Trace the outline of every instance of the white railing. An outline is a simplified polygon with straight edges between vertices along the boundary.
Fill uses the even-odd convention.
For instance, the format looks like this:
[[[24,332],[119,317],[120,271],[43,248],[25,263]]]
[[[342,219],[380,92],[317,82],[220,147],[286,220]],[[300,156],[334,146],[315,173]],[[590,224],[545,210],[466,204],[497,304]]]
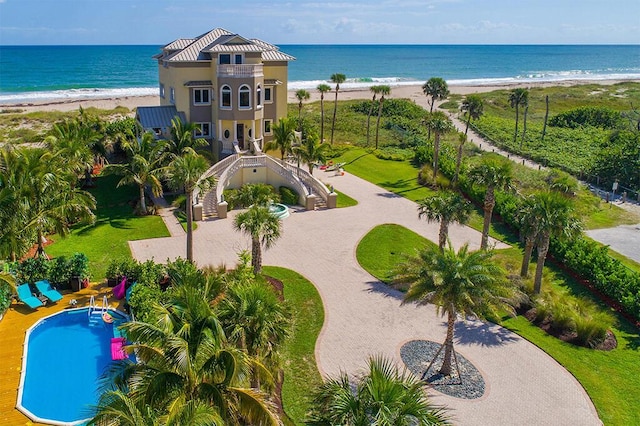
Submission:
[[[294,185],[296,190],[306,198],[310,194],[308,190],[302,183],[298,177],[290,170],[288,168],[284,167],[282,163],[269,156],[265,155],[267,167],[271,170],[283,177],[289,182]]]
[[[212,176],[217,176],[221,174],[229,165],[239,157],[239,155],[235,154],[222,159],[218,162],[212,166],[199,178],[199,182]],[[197,205],[197,200],[199,200],[200,192],[199,188],[196,187],[193,193],[193,197],[192,202]]]
[[[218,179],[216,187],[216,201],[215,199],[216,206],[222,201],[223,193],[224,189],[228,183],[235,173],[242,168],[243,157],[239,156],[235,156],[236,158],[222,173]]]
[[[306,170],[295,166],[287,162],[283,162],[282,165],[287,169],[297,176],[302,183],[309,191],[322,198],[326,203],[330,193],[329,189],[320,181],[312,175]]]
[[[217,76],[220,77],[246,78],[247,77],[259,77],[263,76],[263,64],[223,64],[218,66],[217,71]]]

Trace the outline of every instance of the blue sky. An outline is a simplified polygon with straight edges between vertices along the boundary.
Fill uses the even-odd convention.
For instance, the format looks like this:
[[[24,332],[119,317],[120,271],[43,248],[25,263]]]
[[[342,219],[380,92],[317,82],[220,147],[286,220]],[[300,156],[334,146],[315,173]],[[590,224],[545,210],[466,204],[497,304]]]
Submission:
[[[640,44],[640,0],[365,0],[345,1],[217,0],[0,0],[0,45],[106,44],[164,44],[181,37],[193,37],[218,26],[250,38],[260,38],[278,44],[603,44]]]

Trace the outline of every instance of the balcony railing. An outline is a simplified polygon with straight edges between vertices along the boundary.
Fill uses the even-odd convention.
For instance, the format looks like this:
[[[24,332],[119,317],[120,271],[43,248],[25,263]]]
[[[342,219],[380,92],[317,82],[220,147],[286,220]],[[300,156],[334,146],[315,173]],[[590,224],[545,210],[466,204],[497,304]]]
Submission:
[[[242,78],[263,77],[263,64],[241,64],[237,65],[231,64],[219,64],[217,70],[217,76],[220,77]]]

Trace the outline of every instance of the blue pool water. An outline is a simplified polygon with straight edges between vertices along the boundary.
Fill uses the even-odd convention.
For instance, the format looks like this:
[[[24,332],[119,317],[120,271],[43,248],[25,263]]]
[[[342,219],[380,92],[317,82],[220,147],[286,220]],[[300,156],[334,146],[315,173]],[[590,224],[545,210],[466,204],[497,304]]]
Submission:
[[[60,422],[75,422],[92,417],[90,407],[97,404],[99,397],[98,390],[100,377],[108,366],[113,362],[111,358],[111,341],[114,325],[105,323],[101,320],[90,325],[86,309],[64,311],[43,320],[33,328],[28,339],[28,347],[26,367],[23,388],[21,405],[35,417]],[[110,310],[114,317],[123,321],[124,317],[116,311]]]

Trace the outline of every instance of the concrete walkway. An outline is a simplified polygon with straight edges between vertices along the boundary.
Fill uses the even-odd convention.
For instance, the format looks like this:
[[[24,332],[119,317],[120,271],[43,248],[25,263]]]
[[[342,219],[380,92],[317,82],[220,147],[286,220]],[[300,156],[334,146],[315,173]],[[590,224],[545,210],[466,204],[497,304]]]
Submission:
[[[316,347],[316,357],[321,374],[335,376],[341,371],[356,373],[365,367],[367,356],[381,353],[394,359],[401,365],[400,347],[409,340],[424,339],[440,342],[445,338],[445,323],[432,306],[401,305],[402,295],[379,282],[360,267],[355,256],[356,247],[361,238],[376,225],[387,223],[399,224],[437,242],[438,224],[418,220],[416,204],[347,173],[343,177],[318,173],[322,180],[358,200],[359,205],[348,208],[318,211],[296,211],[283,221],[283,235],[271,250],[264,252],[264,264],[283,266],[301,273],[317,287],[325,307],[325,322]],[[485,395],[477,400],[456,399],[430,390],[433,402],[450,407],[457,425],[503,425],[516,424],[539,425],[597,425],[601,423],[589,398],[574,377],[541,350],[515,334],[496,325],[470,322],[457,324],[456,349],[482,372],[487,387]],[[195,261],[200,265],[235,265],[238,251],[251,248],[249,239],[232,228],[232,219],[238,213],[232,210],[228,219],[201,222],[194,234]],[[156,262],[185,255],[185,235],[174,237],[129,242],[133,255],[140,260],[155,258]],[[452,226],[450,232],[451,241],[457,248],[467,241],[473,249],[479,248],[480,233],[467,227]],[[493,241],[500,249],[506,245]]]

